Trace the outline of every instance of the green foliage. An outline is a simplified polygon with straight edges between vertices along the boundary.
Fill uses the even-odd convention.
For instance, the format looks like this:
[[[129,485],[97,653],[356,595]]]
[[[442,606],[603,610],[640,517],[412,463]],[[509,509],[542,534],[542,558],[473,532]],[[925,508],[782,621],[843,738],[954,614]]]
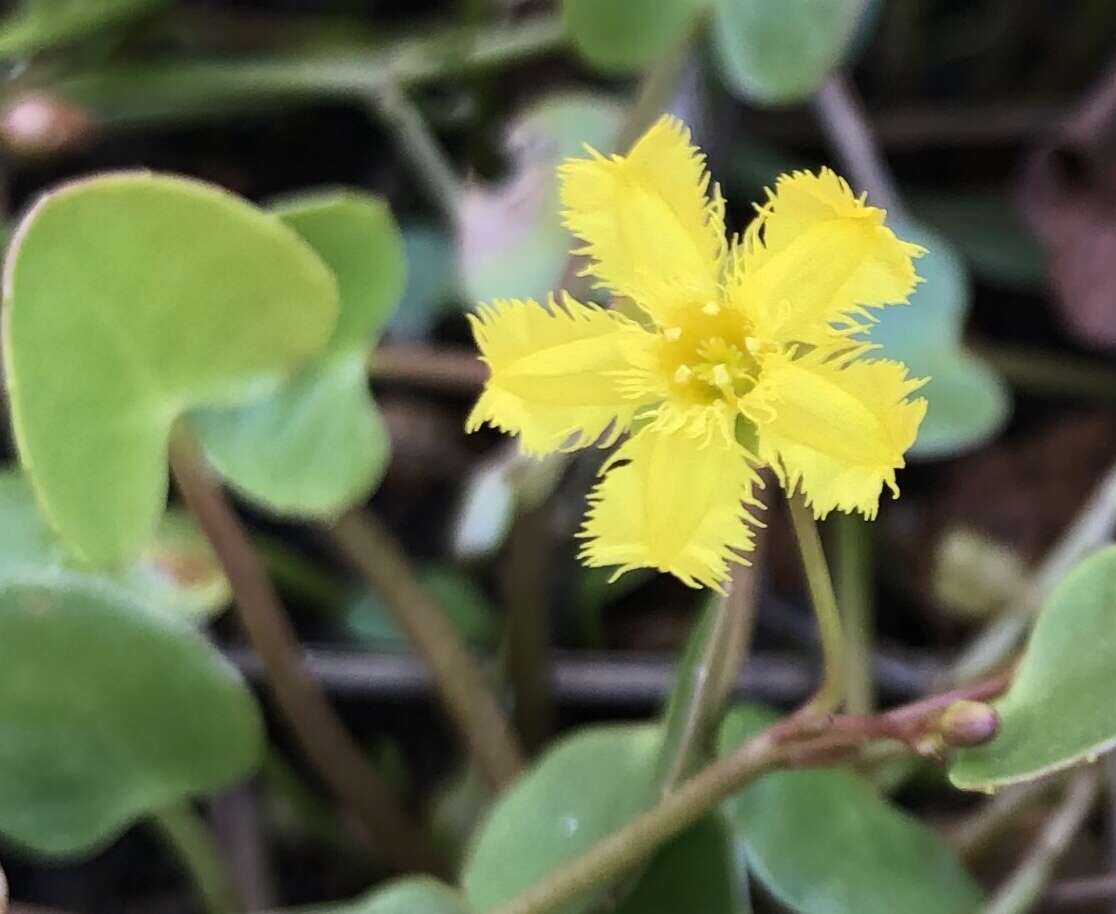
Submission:
[[[496,640],[496,613],[485,595],[470,578],[448,565],[429,565],[420,572],[420,580],[424,590],[434,599],[464,640],[475,646],[488,647]],[[409,641],[398,628],[391,615],[375,592],[363,592],[345,610],[345,623],[347,628],[362,641],[380,650],[409,650]]]
[[[994,437],[1006,422],[1010,411],[1009,395],[1002,379],[981,360],[962,349],[961,338],[970,306],[970,290],[967,272],[948,240],[917,225],[905,224],[894,226],[900,237],[923,245],[928,251],[917,263],[918,273],[925,281],[917,287],[909,304],[875,311],[878,321],[871,330],[870,339],[883,347],[879,355],[905,362],[914,377],[930,377],[929,383],[918,393],[929,401],[928,411],[910,455],[915,458],[932,459],[947,457],[979,445]]]
[[[745,852],[752,873],[783,905],[800,914],[969,914],[980,907],[980,890],[947,846],[931,830],[890,803],[865,779],[844,768],[772,771],[727,801],[723,808]],[[729,714],[722,731],[721,751],[729,752],[772,720],[769,713],[754,707],[740,707]]]
[[[0,20],[0,55],[5,57],[34,52],[59,44],[77,39],[104,27],[120,22],[165,5],[169,0],[19,0],[16,9]]]
[[[353,901],[301,909],[300,914],[470,914],[458,893],[433,878],[425,877],[407,877],[395,881],[378,889],[364,897]]]
[[[423,223],[403,224],[401,233],[406,270],[406,283],[396,311],[390,323],[390,328],[395,338],[414,339],[428,336],[436,323],[445,313],[460,312],[457,302],[460,298],[458,268],[458,254],[447,232],[435,226]]]
[[[804,100],[816,91],[849,51],[864,4],[857,0],[714,0],[713,38],[724,81],[732,91],[747,99],[764,104],[790,104]]]
[[[551,871],[585,851],[643,811],[656,798],[656,761],[662,745],[662,728],[645,725],[588,726],[553,746],[535,767],[498,798],[474,840],[462,874],[464,893],[474,910],[482,914],[524,890]],[[684,909],[709,914],[744,914],[736,874],[724,824],[713,814],[663,847],[640,877],[627,901],[617,909],[620,914],[675,914],[679,899],[688,899]],[[575,914],[589,910],[610,888],[605,884],[554,910],[553,914]]]
[[[1116,546],[1109,546],[1081,562],[1067,575],[1046,600],[1007,693],[995,705],[1002,721],[999,735],[986,745],[958,751],[950,771],[951,782],[963,789],[992,790],[1005,785],[1030,780],[1092,759],[1116,746],[1116,704],[1112,699],[1112,672],[1116,665]]]
[[[498,798],[476,837],[463,870],[462,883],[467,900],[479,912],[485,912],[529,887],[532,883],[587,849],[643,811],[652,796],[655,761],[661,740],[661,731],[656,727],[643,725],[614,725],[585,728],[553,746],[532,769]],[[600,892],[589,892],[557,910],[553,914],[577,914],[588,909]]]
[[[166,448],[174,420],[186,410],[200,405],[234,403],[258,396],[328,341],[337,315],[337,284],[311,248],[276,218],[215,187],[176,177],[134,171],[73,182],[44,197],[22,222],[6,260],[4,364],[17,446],[41,507],[66,544],[91,564],[109,565],[133,559],[150,540],[164,507],[167,487]]]
[[[93,574],[75,565],[70,554],[47,525],[35,503],[30,486],[23,475],[12,471],[0,471],[0,580],[33,578],[37,580],[82,578],[98,581],[106,588],[118,588],[122,596],[153,610],[166,611],[187,619],[202,619],[222,609],[230,599],[229,585],[209,544],[184,514],[172,509],[161,519],[154,538],[135,561],[112,572]]]
[[[1001,191],[964,191],[946,192],[938,191],[909,194],[909,206],[919,220],[948,238],[956,247],[978,277],[1006,287],[1027,290],[1043,289],[1046,278],[1046,252],[1024,224],[1016,206],[1008,195]]]
[[[365,194],[338,192],[309,195],[283,204],[275,211],[315,249],[337,278],[342,308],[332,338],[323,354],[275,392],[253,402],[227,409],[207,409],[194,415],[194,425],[210,462],[236,488],[275,513],[311,517],[331,517],[365,498],[381,479],[388,463],[390,444],[382,417],[367,393],[367,351],[389,318],[403,289],[405,265],[401,238],[387,206],[377,198]]]
[[[462,278],[466,295],[472,303],[507,297],[545,299],[547,294],[560,287],[570,251],[577,246],[572,235],[562,226],[557,166],[568,157],[585,155],[585,144],[606,152],[612,148],[621,124],[621,108],[613,97],[589,93],[564,93],[543,100],[521,114],[508,129],[508,148],[514,159],[513,174],[503,186],[494,189],[476,188],[470,191],[463,204],[460,236]]]
[[[751,905],[743,890],[745,879],[737,870],[729,830],[721,816],[714,814],[706,818],[662,847],[649,863],[631,895],[615,910],[617,914],[736,914],[750,914]]]
[[[189,624],[130,603],[118,591],[96,587],[93,582],[58,579],[48,582],[6,582],[0,585],[0,663],[6,684],[0,691],[0,833],[16,844],[45,855],[64,857],[85,854],[110,842],[134,820],[194,795],[215,791],[249,774],[259,762],[263,738],[262,724],[253,697],[237,674]]]
[[[562,0],[562,14],[568,32],[579,54],[594,68],[607,73],[627,73],[642,69],[673,50],[683,41],[708,3],[708,0],[609,0],[603,3],[596,0]]]

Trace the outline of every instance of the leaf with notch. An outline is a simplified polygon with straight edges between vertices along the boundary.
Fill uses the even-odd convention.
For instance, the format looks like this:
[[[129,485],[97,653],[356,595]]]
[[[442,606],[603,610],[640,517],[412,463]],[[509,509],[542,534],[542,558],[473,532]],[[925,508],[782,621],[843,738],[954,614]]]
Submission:
[[[18,452],[48,520],[71,549],[91,564],[112,565],[134,558],[150,540],[166,504],[168,440],[175,420],[187,410],[205,404],[232,404],[259,396],[327,343],[337,317],[337,282],[313,250],[281,220],[218,188],[193,180],[144,172],[126,172],[75,181],[43,197],[23,219],[7,256],[4,279],[4,364]]]
[[[341,312],[332,339],[319,358],[292,377],[283,387],[259,400],[227,409],[209,409],[197,412],[192,419],[209,461],[238,490],[275,513],[303,517],[332,517],[365,498],[381,479],[390,457],[390,444],[383,420],[368,391],[367,369],[368,351],[391,314],[403,290],[405,266],[401,237],[386,204],[378,198],[357,192],[323,192],[292,199],[275,208],[276,213],[311,245],[336,275],[340,292]]]

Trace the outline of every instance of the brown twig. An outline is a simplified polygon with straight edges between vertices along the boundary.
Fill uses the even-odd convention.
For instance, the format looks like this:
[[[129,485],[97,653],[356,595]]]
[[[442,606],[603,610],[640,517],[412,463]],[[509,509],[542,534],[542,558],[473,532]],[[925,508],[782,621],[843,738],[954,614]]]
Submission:
[[[1052,885],[1044,897],[1044,903],[1051,907],[1091,907],[1107,902],[1116,901],[1116,873],[1101,876],[1062,881]]]
[[[494,788],[503,787],[518,775],[523,765],[522,752],[503,712],[467,649],[439,606],[433,602],[417,579],[402,550],[389,533],[371,514],[354,510],[347,513],[325,531],[330,539],[383,599],[385,604],[429,669],[446,708],[482,772]]]
[[[424,834],[403,810],[390,788],[380,779],[335,713],[304,664],[296,634],[257,555],[224,493],[204,468],[194,440],[185,426],[178,426],[172,443],[170,456],[172,469],[183,499],[216,552],[231,585],[242,623],[267,672],[268,684],[306,754],[339,800],[357,817],[377,849],[396,869],[445,873],[445,867]]]
[[[395,382],[431,388],[438,391],[474,395],[487,379],[489,369],[478,359],[474,349],[439,347],[419,344],[393,344],[375,349],[370,359],[369,373],[373,381]]]
[[[918,721],[927,726],[939,709],[959,698],[989,698],[1005,685],[1000,677],[946,695],[938,696],[873,717],[833,718],[825,732],[817,732],[817,721],[806,714],[794,714],[755,736],[660,799],[657,804],[520,895],[494,910],[491,914],[548,914],[588,889],[625,872],[649,857],[662,843],[695,823],[719,802],[765,772],[777,768],[829,764],[853,754],[883,731],[890,731],[897,725],[913,729]],[[886,716],[888,723],[878,721]]]

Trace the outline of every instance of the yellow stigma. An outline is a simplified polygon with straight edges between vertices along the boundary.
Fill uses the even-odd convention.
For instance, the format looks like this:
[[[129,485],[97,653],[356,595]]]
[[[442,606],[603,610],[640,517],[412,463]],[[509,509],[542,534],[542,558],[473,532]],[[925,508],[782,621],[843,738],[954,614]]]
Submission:
[[[674,371],[673,379],[676,384],[684,384],[690,380],[693,375],[693,371],[688,365],[682,364]]]

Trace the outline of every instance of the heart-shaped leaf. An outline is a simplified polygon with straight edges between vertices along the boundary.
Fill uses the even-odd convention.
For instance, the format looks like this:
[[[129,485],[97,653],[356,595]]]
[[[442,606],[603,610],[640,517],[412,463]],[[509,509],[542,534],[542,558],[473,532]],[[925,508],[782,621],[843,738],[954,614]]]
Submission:
[[[337,277],[342,307],[333,336],[323,354],[273,394],[235,408],[203,410],[194,415],[194,425],[210,462],[234,487],[275,513],[307,517],[331,517],[364,498],[380,481],[388,463],[390,449],[386,427],[368,392],[367,353],[398,301],[403,288],[405,267],[401,238],[386,204],[376,197],[352,192],[333,192],[308,195],[282,204],[275,211],[316,250]]]
[[[713,36],[723,78],[731,90],[749,100],[774,105],[798,102],[813,94],[840,63],[852,45],[864,5],[860,0],[781,0],[775,4],[768,0],[714,0]]]
[[[326,344],[337,316],[337,285],[331,273],[305,242],[278,219],[217,188],[178,177],[132,171],[73,182],[44,197],[23,220],[9,251],[5,269],[4,362],[17,446],[40,505],[67,545],[90,563],[108,565],[131,559],[149,542],[165,504],[167,484],[166,449],[173,422],[186,410],[205,404],[228,404],[254,397]]]
[[[299,914],[471,914],[457,892],[431,877],[410,877],[400,879],[379,888],[362,898],[347,902],[300,909]]]
[[[994,704],[1002,720],[999,735],[984,746],[958,751],[950,771],[951,782],[964,789],[991,790],[1013,783],[1030,780],[1090,760],[1116,746],[1116,705],[1111,698],[1116,657],[1116,546],[1109,546],[1081,562],[1056,586],[1043,606],[1007,694]]]
[[[606,4],[590,0],[562,0],[562,12],[567,31],[580,55],[595,68],[607,73],[622,73],[635,71],[647,66],[671,51],[683,42],[702,11],[708,4],[708,0],[610,0]]]
[[[149,608],[195,620],[209,616],[228,604],[231,596],[228,582],[208,542],[185,515],[172,509],[161,519],[154,538],[137,560],[114,571],[94,574],[74,564],[70,554],[47,525],[37,507],[29,484],[24,476],[15,471],[0,471],[0,580],[31,577],[41,579],[57,575],[74,576],[86,575],[99,581],[106,587],[119,588],[123,595]]]
[[[925,281],[917,287],[909,303],[873,312],[879,321],[872,327],[869,339],[883,347],[878,355],[903,361],[915,377],[930,377],[930,381],[918,394],[928,399],[928,409],[910,456],[929,460],[946,457],[977,446],[994,437],[1007,421],[1011,408],[1006,384],[984,361],[962,349],[960,343],[970,306],[970,288],[966,268],[948,241],[920,226],[906,223],[896,228],[902,238],[924,245],[928,252],[916,262],[919,274]]]
[[[78,38],[87,33],[140,14],[165,4],[167,0],[66,0],[20,0],[16,9],[0,20],[0,57],[28,53]]]
[[[0,667],[5,673],[0,695],[0,834],[26,848],[49,856],[78,856],[110,842],[135,819],[190,797],[215,791],[249,774],[259,762],[263,744],[263,726],[254,699],[239,676],[191,625],[126,602],[119,593],[98,588],[88,580],[57,579],[0,583]]]
[[[636,816],[646,807],[652,795],[655,763],[662,737],[659,727],[643,725],[613,725],[586,728],[554,745],[539,762],[497,799],[474,841],[461,875],[466,900],[481,914],[508,900]],[[586,910],[601,894],[600,890],[588,892],[555,910],[552,914],[576,914]]]
[[[968,914],[980,908],[980,890],[947,846],[931,830],[884,799],[868,781],[850,771],[836,768],[770,772],[726,802],[723,808],[747,856],[752,874],[785,906],[801,914]],[[728,752],[771,721],[771,714],[754,707],[740,707],[729,714],[721,734],[721,751]]]
[[[566,93],[543,100],[518,117],[508,132],[507,145],[513,161],[511,176],[499,187],[472,186],[463,200],[459,241],[461,268],[466,295],[473,303],[508,297],[543,299],[559,286],[575,239],[561,224],[557,167],[565,158],[584,154],[584,144],[606,152],[611,149],[620,126],[622,111],[614,98],[600,94]],[[611,5],[597,6],[598,11]]]

